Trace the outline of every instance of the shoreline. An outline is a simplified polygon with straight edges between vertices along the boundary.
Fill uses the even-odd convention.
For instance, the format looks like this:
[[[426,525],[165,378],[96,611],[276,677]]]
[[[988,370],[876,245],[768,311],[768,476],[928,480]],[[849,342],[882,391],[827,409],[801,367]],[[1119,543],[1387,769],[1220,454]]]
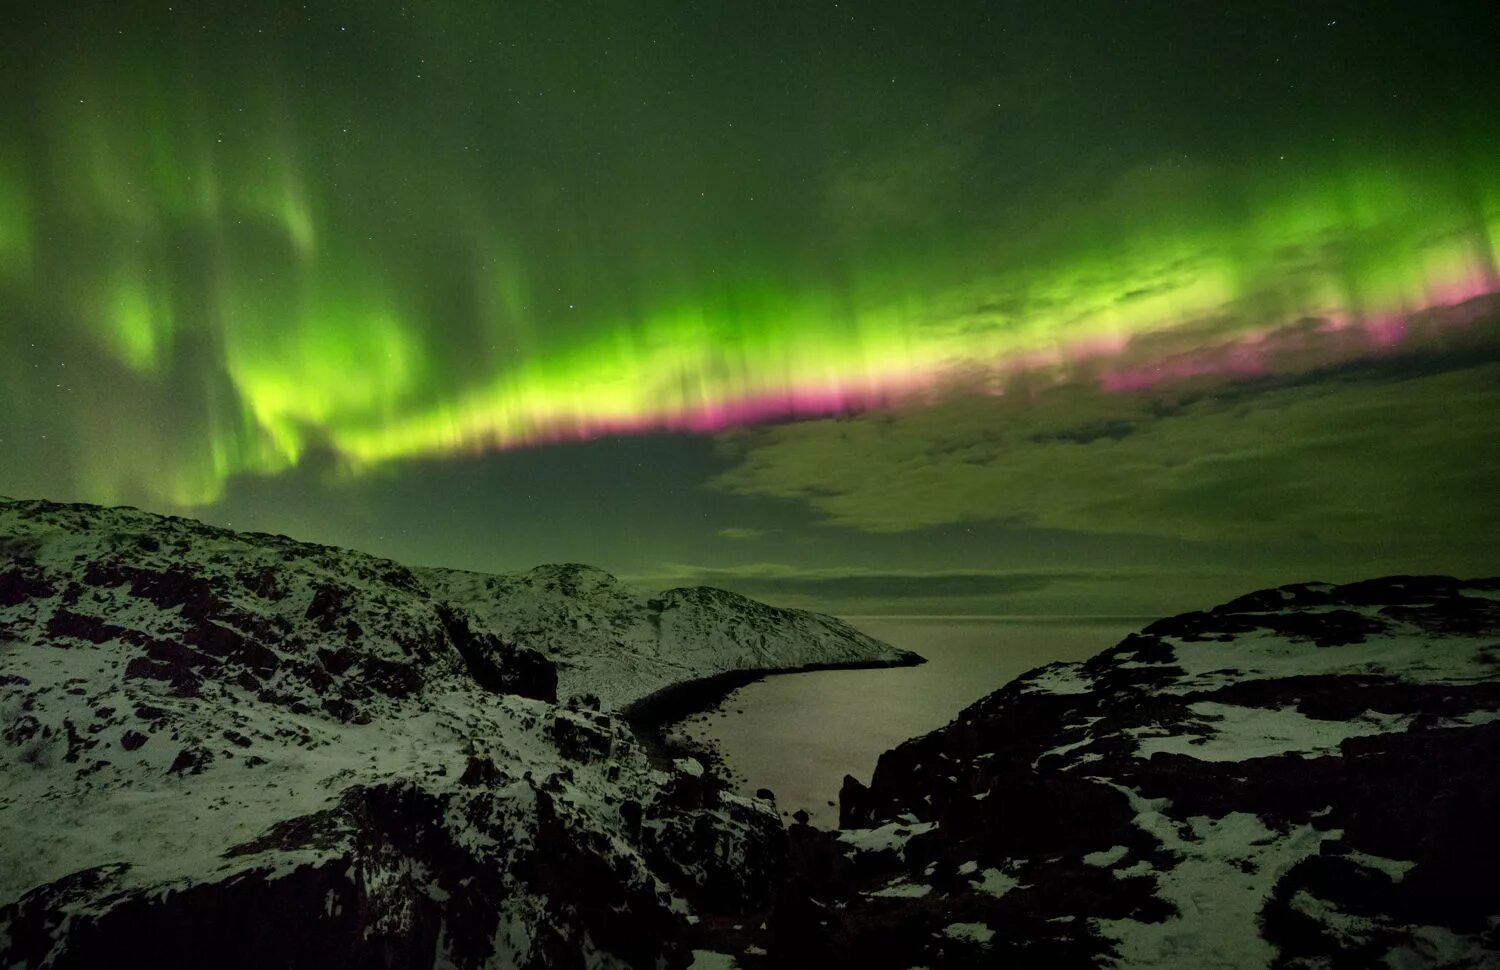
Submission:
[[[742,668],[671,684],[626,705],[618,712],[636,731],[656,729],[678,722],[693,714],[705,712],[716,708],[734,690],[771,676],[839,670],[882,669],[921,666],[929,661],[913,651],[902,651],[904,657],[897,659],[821,663],[769,668]]]
[[[676,758],[689,757],[698,760],[721,788],[731,787],[733,772],[714,748],[670,739],[670,729],[693,715],[717,710],[735,690],[772,676],[841,670],[884,669],[914,667],[927,663],[928,659],[912,651],[903,651],[899,659],[807,664],[787,667],[731,670],[666,686],[618,710],[641,742],[649,757],[668,766]]]

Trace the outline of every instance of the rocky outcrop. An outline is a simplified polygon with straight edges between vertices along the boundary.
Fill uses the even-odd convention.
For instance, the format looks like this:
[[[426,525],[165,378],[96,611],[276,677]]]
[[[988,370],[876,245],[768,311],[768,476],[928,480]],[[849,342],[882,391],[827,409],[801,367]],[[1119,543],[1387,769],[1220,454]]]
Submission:
[[[1036,966],[1235,967],[1495,966],[1500,960],[1500,772],[1500,582],[1399,577],[1341,586],[1307,584],[1254,593],[1212,610],[1161,620],[1088,661],[1036,669],[967,709],[947,727],[884,754],[869,787],[846,781],[838,833],[792,826],[789,845],[794,870],[763,933],[733,943],[768,950],[767,965],[894,967]]]
[[[751,643],[758,616],[783,624],[765,633],[766,655],[794,656],[786,630],[820,630],[811,661],[833,648],[889,655],[892,648],[814,620],[730,598],[716,608],[651,607],[625,596],[604,616],[588,585],[618,587],[598,573],[569,566],[512,579],[500,599],[366,555],[125,510],[0,501],[0,967],[480,967],[687,966],[698,914],[766,908],[781,879],[786,840],[774,807],[726,793],[690,767],[653,763],[628,725],[596,698],[568,688],[590,681],[601,643],[582,632],[622,624],[674,630],[687,614],[716,645]],[[650,648],[662,677],[685,633],[624,643],[627,651]],[[691,672],[748,655],[715,647],[676,667]],[[536,603],[523,604],[527,590],[546,574],[557,578]],[[500,615],[529,617],[523,630]]]

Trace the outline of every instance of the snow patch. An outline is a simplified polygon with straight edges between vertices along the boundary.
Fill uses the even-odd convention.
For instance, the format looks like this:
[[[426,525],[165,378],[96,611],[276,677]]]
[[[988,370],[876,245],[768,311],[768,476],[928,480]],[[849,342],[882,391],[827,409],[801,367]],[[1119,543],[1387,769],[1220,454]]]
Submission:
[[[1472,683],[1494,680],[1495,666],[1486,661],[1486,648],[1493,646],[1493,637],[1435,637],[1415,630],[1370,636],[1365,642],[1309,649],[1309,645],[1264,630],[1240,634],[1228,642],[1191,642],[1169,637],[1162,639],[1174,648],[1178,665],[1186,674],[1159,689],[1167,693],[1184,694],[1246,681],[1303,676],[1344,675],[1376,675],[1416,683]]]
[[[1090,692],[1093,688],[1091,679],[1082,673],[1082,664],[1053,664],[1026,675],[1017,682],[1029,691],[1062,695],[1085,694]]]
[[[896,821],[871,829],[857,829],[840,831],[837,839],[854,851],[874,852],[898,850],[903,849],[912,837],[931,831],[934,823]]]
[[[1411,725],[1411,716],[1383,714],[1371,711],[1351,720],[1327,720],[1310,718],[1291,707],[1271,709],[1205,701],[1191,704],[1189,708],[1195,715],[1207,721],[1206,730],[1195,728],[1176,730],[1164,736],[1150,736],[1151,728],[1137,728],[1126,732],[1138,738],[1137,757],[1148,758],[1157,753],[1185,755],[1203,761],[1238,761],[1290,753],[1323,754],[1336,752],[1342,742],[1351,738],[1404,731]]]
[[[1126,846],[1117,845],[1108,849],[1087,854],[1082,857],[1082,861],[1087,865],[1099,867],[1110,867],[1120,861],[1127,855],[1129,850]]]
[[[932,891],[932,887],[924,884],[910,883],[899,880],[879,889],[862,893],[866,896],[884,898],[918,898],[926,896]]]
[[[1117,942],[1122,964],[1141,966],[1267,966],[1274,960],[1276,949],[1260,936],[1257,919],[1277,880],[1300,860],[1318,852],[1323,840],[1340,838],[1341,831],[1319,831],[1308,825],[1294,826],[1285,832],[1272,831],[1257,816],[1239,811],[1217,819],[1197,816],[1186,819],[1186,827],[1161,812],[1166,800],[1143,798],[1129,789],[1118,788],[1130,798],[1138,827],[1160,839],[1168,850],[1182,855],[1181,862],[1157,875],[1158,895],[1173,905],[1179,914],[1160,923],[1096,919],[1100,932]]]
[[[979,881],[976,888],[980,891],[996,897],[999,897],[1022,885],[1016,878],[996,868],[986,868],[981,872]]]
[[[995,931],[983,923],[951,923],[945,929],[943,933],[951,939],[972,943],[982,946],[988,946],[995,935]]]

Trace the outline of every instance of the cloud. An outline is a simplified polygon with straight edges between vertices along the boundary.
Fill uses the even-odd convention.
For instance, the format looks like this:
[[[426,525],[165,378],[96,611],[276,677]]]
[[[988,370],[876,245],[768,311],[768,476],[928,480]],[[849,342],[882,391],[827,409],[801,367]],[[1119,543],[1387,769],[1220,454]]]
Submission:
[[[718,530],[717,535],[730,540],[747,540],[760,538],[765,535],[765,531],[760,529],[741,527],[726,527]]]
[[[939,571],[823,568],[813,569],[770,563],[725,567],[666,564],[658,577],[683,584],[732,586],[742,591],[755,590],[747,595],[805,594],[831,598],[871,598],[890,599],[907,597],[997,595],[1035,591],[1063,581],[1101,578],[1101,571],[1063,570],[1020,571],[1014,570],[943,570]]]
[[[943,569],[899,569],[854,566],[810,567],[768,562],[721,566],[668,562],[647,574],[627,577],[628,582],[646,591],[683,586],[714,586],[778,605],[842,615],[958,615],[1155,617],[1225,601],[1252,587],[1317,577],[1258,567],[1189,567],[1178,563],[1068,568]]]
[[[1153,571],[1141,569],[1087,569],[987,570],[965,569],[913,570],[849,567],[808,568],[780,563],[757,563],[729,566],[665,563],[649,575],[629,577],[630,583],[650,589],[678,586],[715,586],[783,605],[841,613],[900,612],[927,613],[986,613],[1077,612],[1074,606],[1057,604],[1098,603],[1098,590],[1136,586]],[[1136,609],[1132,600],[1127,609]]]
[[[1053,388],[1028,400],[975,396],[924,408],[786,425],[726,436],[724,446],[734,465],[711,484],[730,493],[799,499],[820,511],[830,523],[871,532],[895,532],[977,520],[1080,531],[1324,546],[1364,546],[1388,551],[1475,548],[1500,531],[1500,443],[1493,423],[1500,412],[1500,372],[1491,343],[1487,356],[1466,345],[1453,354],[1403,358],[1288,379],[1128,394],[1075,386]]]

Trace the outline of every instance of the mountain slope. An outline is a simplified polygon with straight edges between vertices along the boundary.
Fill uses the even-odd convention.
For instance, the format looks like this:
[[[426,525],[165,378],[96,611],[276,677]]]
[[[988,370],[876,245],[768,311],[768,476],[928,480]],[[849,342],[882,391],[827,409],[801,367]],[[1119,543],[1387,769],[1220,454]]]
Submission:
[[[502,601],[458,597],[454,574],[419,572],[366,555],[136,512],[36,502],[0,502],[0,966],[88,967],[108,960],[155,966],[685,966],[690,913],[765,904],[780,863],[785,834],[771,805],[722,794],[693,770],[662,770],[653,765],[624,721],[568,688],[600,682],[588,673],[597,643],[563,633],[610,625],[582,593],[526,605],[527,573]],[[624,641],[625,654],[653,645],[657,664],[615,694],[626,699],[677,669],[708,669],[742,659],[797,663],[793,639],[757,655],[752,638],[758,606],[736,598],[698,613],[711,645],[673,669],[663,655],[687,637]],[[867,638],[843,638],[834,625],[774,611],[784,622],[820,632],[806,663],[839,655],[879,661],[897,653]],[[631,618],[632,599],[621,597],[609,620],[679,628],[670,593],[654,619]],[[531,643],[495,617],[526,616]],[[566,662],[562,705],[551,654]]]
[[[850,664],[905,664],[919,661],[912,653],[890,647],[829,616],[769,606],[727,591],[708,587],[676,588],[650,596],[629,588],[604,571],[576,564],[554,564],[511,575],[490,575],[435,569],[418,571],[422,580],[436,595],[463,604],[475,618],[477,627],[505,642],[520,643],[545,654],[557,664],[560,690],[565,696],[588,693],[599,696],[607,707],[623,708],[675,684],[737,670],[779,670],[806,666]]]
[[[949,726],[882,755],[870,788],[846,779],[838,834],[792,827],[796,871],[762,940],[776,965],[1236,967],[1496,966],[1500,958],[1500,666],[1500,581],[1397,577],[1341,586],[1306,584],[1252,594],[1210,611],[1163,619],[1084,663],[1055,664],[1032,671],[962,712]]]

